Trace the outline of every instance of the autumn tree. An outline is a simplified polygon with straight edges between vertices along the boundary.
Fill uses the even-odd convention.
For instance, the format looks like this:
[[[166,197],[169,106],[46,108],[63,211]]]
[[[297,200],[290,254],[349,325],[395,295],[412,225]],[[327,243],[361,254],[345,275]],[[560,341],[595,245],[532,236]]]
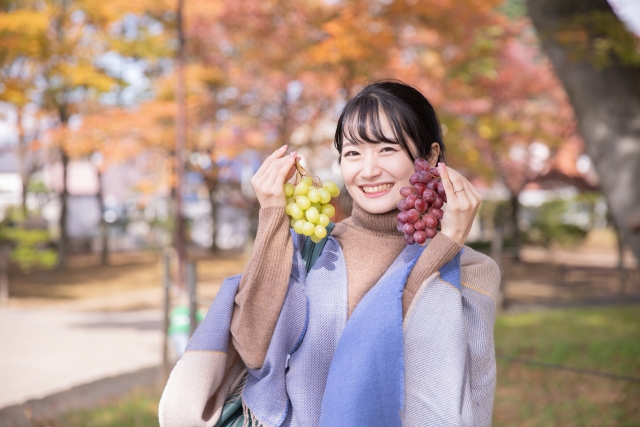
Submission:
[[[6,57],[13,57],[17,67],[24,68],[24,73],[17,72],[16,76],[28,76],[29,80],[24,82],[18,90],[23,94],[35,98],[39,109],[49,113],[58,126],[64,127],[68,125],[70,117],[77,112],[78,105],[86,98],[110,90],[114,80],[102,69],[96,65],[95,60],[105,41],[104,32],[107,26],[116,16],[113,9],[66,0],[52,0],[42,2],[18,1],[10,3],[2,13],[0,23],[10,28],[23,22],[24,28],[32,28],[35,34],[21,34],[26,37],[21,41],[28,46],[22,50],[18,42]],[[63,144],[58,149],[61,162],[63,166],[63,188],[61,196],[61,205],[59,249],[60,266],[65,264],[67,239],[66,232],[66,217],[68,193],[66,185],[66,167],[70,159]],[[25,100],[14,99],[15,106],[19,109],[24,105]],[[14,36],[20,37],[19,28],[14,28]],[[24,19],[32,20],[33,26],[28,22]]]
[[[76,0],[48,0],[44,1],[10,1],[0,15],[0,32],[8,36],[2,38],[7,50],[3,52],[2,72],[10,77],[10,89],[17,88],[6,92],[4,97],[20,111],[28,97],[40,112],[49,116],[49,126],[58,129],[68,128],[72,116],[85,114],[85,104],[97,101],[99,96],[106,93],[121,93],[127,82],[104,60],[103,55],[108,52],[117,55],[137,58],[157,56],[167,49],[162,36],[151,30],[162,25],[162,20],[167,21],[165,2],[149,2],[145,1],[127,2],[120,0],[104,3]],[[66,185],[66,172],[72,150],[64,139],[48,138],[48,148],[55,150],[63,167],[59,244],[60,266],[65,264],[67,242],[66,221],[68,193]],[[24,99],[18,99],[15,95],[9,100],[11,93],[20,93]],[[24,142],[23,133],[19,127],[20,140]]]
[[[46,36],[48,25],[45,15],[38,11],[24,7],[29,2],[20,2],[23,7],[15,10],[13,2],[3,3],[0,9],[0,82],[0,100],[12,106],[16,116],[18,171],[22,180],[22,216],[27,217],[26,198],[28,181],[36,165],[28,154],[30,142],[37,138],[39,134],[37,125],[25,129],[25,117],[27,106],[34,101],[39,61],[44,57],[46,48]]]
[[[256,93],[263,104],[258,122],[272,121],[274,109],[281,118],[277,123],[280,142],[299,140],[312,143],[310,130],[301,131],[314,122],[294,120],[291,98],[286,97],[288,84],[299,81],[304,87],[304,96],[297,99],[297,110],[314,109],[313,119],[319,124],[323,114],[322,100],[328,98],[331,106],[339,105],[361,84],[374,78],[397,77],[420,88],[437,108],[447,131],[449,161],[455,167],[462,167],[471,176],[483,176],[486,180],[499,179],[509,189],[514,223],[517,223],[518,196],[526,184],[545,171],[556,147],[575,135],[575,124],[563,90],[554,76],[532,33],[530,24],[522,19],[508,19],[500,8],[502,1],[419,2],[349,1],[335,3],[313,2],[256,2],[247,0],[226,5],[219,12],[220,25],[198,25],[199,32],[192,33],[194,43],[208,47],[209,56],[203,62],[204,68],[215,62],[217,69],[224,69],[227,81],[214,89],[220,91],[237,84],[240,93]],[[250,83],[243,85],[233,78],[239,75]],[[204,39],[216,39],[216,45],[205,43]],[[280,108],[273,108],[275,100],[281,100]],[[536,152],[544,152],[541,158],[536,158]]]
[[[55,128],[48,135],[53,139],[63,142],[67,155],[73,159],[86,159],[91,161],[96,171],[98,186],[96,197],[101,214],[100,221],[101,248],[100,253],[101,264],[105,266],[108,262],[108,225],[103,215],[104,207],[103,174],[108,168],[127,163],[140,155],[146,148],[151,146],[150,140],[155,134],[145,123],[141,123],[141,117],[133,111],[121,108],[93,103],[83,107],[82,123],[72,129],[68,126]]]
[[[504,183],[511,193],[512,223],[517,223],[519,194],[527,183],[543,172],[548,165],[543,159],[532,159],[531,150],[546,151],[546,159],[551,158],[556,147],[575,133],[574,120],[563,90],[542,53],[527,21],[517,17],[507,17],[496,1],[473,2],[364,2],[352,1],[337,4],[334,8],[335,13],[320,26],[325,36],[309,50],[310,61],[338,81],[348,92],[355,83],[381,77],[395,77],[419,87],[438,109],[446,134],[449,164],[463,170],[471,177],[482,177],[489,182],[496,179]]]
[[[598,174],[602,190],[606,198],[613,217],[625,240],[640,260],[640,131],[637,121],[640,115],[640,42],[617,17],[606,0],[570,0],[559,2],[544,0],[527,0],[527,7],[545,50],[566,90],[578,120],[578,129],[586,144],[586,148]]]
[[[221,160],[233,158],[250,148],[262,153],[278,144],[287,142],[292,131],[301,120],[305,120],[314,113],[307,109],[303,115],[298,111],[310,106],[301,100],[310,95],[310,79],[304,80],[302,54],[309,41],[307,34],[310,5],[304,2],[267,2],[245,1],[220,4],[213,7],[195,2],[185,3],[186,91],[189,118],[187,148],[199,160],[188,165],[203,175],[209,192],[214,226],[213,249],[215,249],[217,218],[216,209],[221,197],[239,202],[251,212],[257,213],[256,199],[242,192],[239,183],[230,191],[221,191],[219,175]]]
[[[556,150],[569,139],[575,137],[575,121],[564,91],[552,71],[530,30],[530,25],[524,20],[507,22],[498,29],[490,29],[479,36],[469,50],[470,56],[486,54],[489,46],[492,62],[465,71],[462,75],[454,76],[447,81],[447,93],[453,95],[442,104],[453,136],[461,139],[452,147],[454,156],[467,171],[490,180],[497,179],[508,189],[514,247],[519,247],[519,196],[527,184],[548,171]]]

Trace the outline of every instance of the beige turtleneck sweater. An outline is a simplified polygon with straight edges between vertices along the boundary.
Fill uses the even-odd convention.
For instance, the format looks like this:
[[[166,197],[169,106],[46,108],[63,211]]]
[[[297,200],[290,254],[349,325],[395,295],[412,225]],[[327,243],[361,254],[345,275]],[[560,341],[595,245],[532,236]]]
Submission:
[[[290,233],[290,221],[283,207],[262,208],[259,213],[259,225],[252,255],[246,267],[240,282],[231,323],[232,342],[246,365],[257,370],[263,364],[287,291],[293,253],[293,244]],[[406,246],[402,234],[397,231],[396,223],[397,210],[382,214],[370,214],[354,204],[352,216],[336,224],[331,236],[335,238],[341,247],[347,269],[348,291],[348,316],[352,313],[359,302],[374,285]],[[457,243],[439,232],[427,245],[409,276],[403,296],[403,315],[407,312],[415,294],[424,280],[453,258],[462,249]],[[469,268],[461,269],[467,281],[473,282],[481,273],[485,279],[474,286],[493,298],[499,284],[499,270],[496,283],[496,267],[491,259],[473,251],[476,255],[468,257]]]

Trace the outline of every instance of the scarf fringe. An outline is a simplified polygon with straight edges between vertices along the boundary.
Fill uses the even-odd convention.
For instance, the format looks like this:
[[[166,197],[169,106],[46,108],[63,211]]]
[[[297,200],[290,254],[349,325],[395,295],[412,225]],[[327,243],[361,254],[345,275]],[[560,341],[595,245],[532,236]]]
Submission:
[[[242,427],[275,427],[262,422],[250,411],[243,399],[242,403],[244,420]]]
[[[234,390],[228,395],[225,403],[230,403],[235,402],[237,399],[241,398],[244,388],[246,382],[247,374],[246,372],[241,376],[239,381],[233,381],[238,384],[236,385]]]
[[[235,386],[233,391],[229,394],[225,403],[234,403],[241,399],[242,399],[242,394],[245,386],[248,373],[245,371],[238,380],[234,381],[237,385]],[[247,418],[245,406],[243,399],[241,402],[243,409],[244,421],[241,425],[240,419],[235,420],[229,427],[243,427],[246,423]]]
[[[242,399],[243,421],[241,426],[239,420],[235,421],[231,427],[275,427],[266,424],[262,422],[252,413],[242,397],[246,384],[246,380],[248,376],[248,372],[245,371],[239,384],[239,385],[229,397],[228,396],[227,402],[234,402],[238,399]]]

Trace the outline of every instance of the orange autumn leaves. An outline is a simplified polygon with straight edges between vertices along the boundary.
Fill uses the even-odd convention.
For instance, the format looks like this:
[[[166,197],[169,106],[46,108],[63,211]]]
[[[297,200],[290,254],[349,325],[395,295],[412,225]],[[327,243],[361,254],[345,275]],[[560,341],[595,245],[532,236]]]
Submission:
[[[573,132],[573,119],[563,92],[540,52],[527,20],[511,20],[500,14],[498,0],[449,0],[417,1],[349,0],[333,2],[320,0],[245,0],[218,2],[186,0],[188,150],[206,152],[214,160],[220,155],[233,157],[249,146],[258,149],[274,142],[287,143],[298,128],[314,128],[327,120],[332,106],[341,102],[336,93],[350,94],[369,79],[395,77],[420,88],[434,103],[446,128],[451,163],[468,165],[475,174],[493,178],[496,168],[510,163],[509,152],[514,145],[543,141],[553,149]],[[108,162],[119,162],[141,152],[154,150],[166,157],[173,156],[175,114],[173,62],[175,43],[175,2],[146,0],[101,2],[70,1],[70,9],[62,13],[54,2],[20,3],[19,12],[0,12],[0,45],[4,62],[26,57],[35,75],[43,72],[49,82],[62,81],[61,88],[52,84],[41,108],[54,114],[60,108],[59,95],[80,88],[88,95],[81,102],[64,105],[68,113],[83,116],[79,128],[61,122],[50,138],[78,158],[99,151]],[[125,83],[96,66],[96,57],[109,50],[153,65],[147,75],[153,100],[140,100],[135,106],[100,105],[97,95]],[[25,104],[34,82],[13,82],[7,77],[2,98],[15,105]],[[65,16],[65,38],[50,35],[54,16]],[[140,26],[129,34],[124,23],[128,16],[158,25]],[[301,82],[303,89],[298,98],[287,97],[292,81]],[[81,35],[91,34],[94,43],[84,47]],[[304,143],[330,144],[329,138]],[[64,61],[50,59],[64,51]],[[228,88],[235,88],[236,96],[226,96]]]

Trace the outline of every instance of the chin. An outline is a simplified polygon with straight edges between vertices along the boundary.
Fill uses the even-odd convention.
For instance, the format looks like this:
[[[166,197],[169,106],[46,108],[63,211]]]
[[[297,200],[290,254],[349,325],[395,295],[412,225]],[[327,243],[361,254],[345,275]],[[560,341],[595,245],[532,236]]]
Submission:
[[[389,212],[393,210],[397,209],[397,201],[389,201],[375,200],[377,201],[369,200],[359,200],[355,202],[364,210],[372,214],[381,214]]]

